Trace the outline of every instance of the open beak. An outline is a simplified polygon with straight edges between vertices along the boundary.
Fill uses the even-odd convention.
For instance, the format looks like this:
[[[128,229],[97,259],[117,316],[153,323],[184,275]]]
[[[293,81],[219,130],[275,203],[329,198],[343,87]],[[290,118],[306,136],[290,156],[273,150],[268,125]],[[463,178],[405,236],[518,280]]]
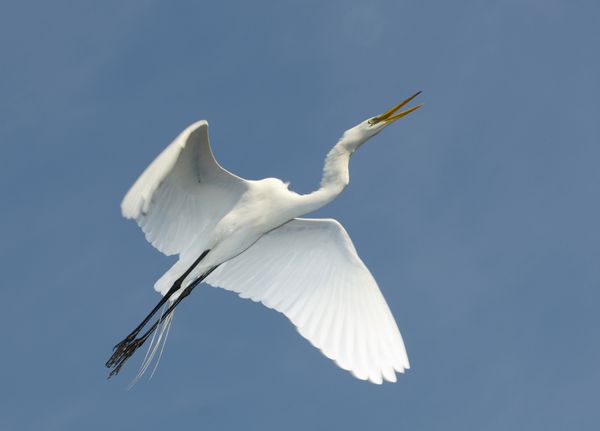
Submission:
[[[421,90],[400,103],[384,113],[380,115],[369,120],[369,124],[373,125],[383,121],[387,123],[390,123],[409,114],[410,113],[420,108],[424,104],[420,104],[395,114],[399,109],[403,107],[420,94],[421,94]]]

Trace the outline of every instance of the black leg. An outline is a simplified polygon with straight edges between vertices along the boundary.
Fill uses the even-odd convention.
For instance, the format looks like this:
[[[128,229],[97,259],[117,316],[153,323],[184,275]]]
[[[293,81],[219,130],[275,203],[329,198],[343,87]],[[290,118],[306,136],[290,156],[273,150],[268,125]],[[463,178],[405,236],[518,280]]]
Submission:
[[[190,294],[193,289],[199,284],[211,273],[219,266],[215,266],[209,270],[183,290],[179,297],[174,301],[160,318],[141,336],[131,341],[122,351],[109,366],[107,362],[107,367],[112,369],[108,377],[109,379],[114,375],[118,374],[121,368],[124,364],[135,352],[138,348],[142,346],[149,337],[156,329],[160,323],[166,319],[174,310],[181,301]]]
[[[113,347],[113,354],[105,364],[109,368],[115,367],[119,361],[122,365],[121,357],[133,348],[130,354],[125,357],[127,358],[146,340],[140,341],[144,336],[137,340],[135,338],[143,328],[163,305],[164,305],[173,294],[180,289],[184,280],[203,259],[208,254],[209,250],[205,250],[190,267],[177,279],[169,290],[152,310],[136,328],[123,340]],[[193,283],[194,287],[213,271],[214,267]],[[115,374],[115,369],[111,372],[111,376]],[[156,328],[157,324],[152,327],[152,331]],[[165,319],[160,318],[159,322]]]
[[[166,319],[174,310],[181,301],[190,294],[193,289],[199,284],[211,273],[219,266],[215,266],[209,270],[183,290],[179,297],[174,301],[160,318],[141,336],[133,340],[126,346],[118,357],[114,361],[111,365],[106,367],[113,368],[108,377],[109,379],[114,375],[118,374],[123,365],[135,352],[138,348],[142,346],[149,337],[156,329],[160,323]]]

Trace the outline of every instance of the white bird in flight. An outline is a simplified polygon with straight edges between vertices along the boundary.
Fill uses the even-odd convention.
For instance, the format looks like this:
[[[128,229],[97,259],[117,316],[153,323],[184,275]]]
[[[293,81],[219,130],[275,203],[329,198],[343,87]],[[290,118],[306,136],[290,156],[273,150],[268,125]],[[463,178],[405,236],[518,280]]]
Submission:
[[[150,345],[138,377],[146,370],[162,338],[166,339],[175,307],[201,282],[238,293],[243,298],[250,298],[282,313],[295,325],[299,333],[338,365],[360,379],[380,384],[385,380],[396,382],[396,372],[402,373],[410,367],[406,350],[393,316],[373,277],[358,255],[346,230],[334,219],[298,218],[317,210],[335,199],[349,183],[349,160],[354,151],[394,121],[418,109],[421,105],[397,112],[417,96],[418,92],[386,112],[366,120],[346,131],[327,155],[319,190],[304,195],[288,190],[287,184],[278,179],[246,180],[227,171],[216,162],[210,147],[207,121],[199,121],[186,128],[146,169],[124,197],[121,206],[123,216],[136,221],[151,244],[166,255],[178,254],[179,259],[154,285],[163,298],[134,331],[116,346],[106,366],[112,369],[108,378],[118,373],[127,359],[152,335]],[[160,317],[140,336],[142,330],[162,307]]]

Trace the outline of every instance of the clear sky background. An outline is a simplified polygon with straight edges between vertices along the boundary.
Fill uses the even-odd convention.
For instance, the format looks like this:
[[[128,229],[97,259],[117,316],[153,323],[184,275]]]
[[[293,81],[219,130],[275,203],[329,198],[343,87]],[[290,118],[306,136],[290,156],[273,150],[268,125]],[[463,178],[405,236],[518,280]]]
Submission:
[[[559,0],[451,1],[254,1],[34,1],[4,2],[0,8],[0,191],[4,202],[0,214],[1,293],[0,430],[260,429],[265,430],[600,430],[598,391],[600,384],[600,229],[600,118],[600,2]],[[226,168],[246,178],[281,177],[296,191],[307,192],[318,185],[324,155],[345,129],[390,107],[418,89],[426,106],[371,140],[352,158],[350,186],[338,200],[316,214],[341,220],[378,281],[404,336],[412,367],[396,384],[373,385],[355,379],[312,348],[282,315],[209,285],[195,291],[178,310],[161,365],[153,379],[126,391],[141,359],[137,354],[118,377],[107,382],[104,364],[112,348],[159,299],[151,285],[174,262],[149,246],[135,224],[120,217],[120,199],[147,164],[191,121],[209,119],[215,155]]]

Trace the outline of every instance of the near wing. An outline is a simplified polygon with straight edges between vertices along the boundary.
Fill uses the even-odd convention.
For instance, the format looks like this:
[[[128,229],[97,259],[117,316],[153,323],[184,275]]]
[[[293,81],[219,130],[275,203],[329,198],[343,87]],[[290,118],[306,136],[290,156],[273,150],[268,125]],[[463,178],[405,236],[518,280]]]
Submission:
[[[247,188],[246,181],[228,172],[217,163],[211,151],[208,135],[208,123],[200,120],[186,129],[151,163],[127,193],[121,204],[123,217],[134,219],[144,232],[148,241],[155,247],[166,255],[183,253],[191,244],[200,240],[203,233],[209,231],[236,203]]]
[[[286,315],[293,323],[301,334],[342,368],[350,371],[358,378],[380,384],[383,379],[394,382],[396,378],[395,372],[403,372],[409,365],[404,345],[395,321],[372,275],[358,256],[349,236],[340,223],[332,219],[295,219],[266,234],[247,250],[218,267],[205,281],[209,284],[239,293],[241,297],[258,301]]]

